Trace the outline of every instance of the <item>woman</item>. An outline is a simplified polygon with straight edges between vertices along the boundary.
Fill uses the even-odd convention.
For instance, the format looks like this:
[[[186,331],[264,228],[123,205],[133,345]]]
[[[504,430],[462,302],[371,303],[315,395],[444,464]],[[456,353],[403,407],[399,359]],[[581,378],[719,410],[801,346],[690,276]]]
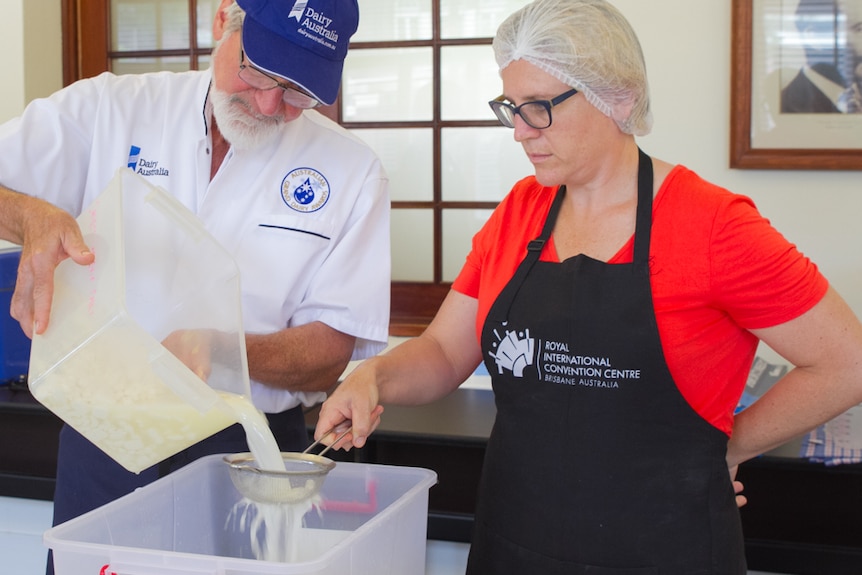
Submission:
[[[468,573],[745,574],[744,548],[732,480],[737,464],[779,445],[862,401],[862,326],[811,263],[769,225],[748,200],[703,181],[686,168],[647,157],[635,142],[651,125],[645,68],[638,41],[626,20],[604,0],[537,0],[505,20],[493,42],[505,93],[490,104],[503,124],[511,127],[535,168],[535,175],[518,182],[475,238],[467,261],[434,320],[423,335],[360,365],[323,405],[316,434],[351,418],[353,446],[361,447],[378,422],[379,404],[418,404],[433,401],[454,390],[484,360],[492,376],[498,414],[486,451]],[[760,339],[796,366],[750,409],[733,416]]]

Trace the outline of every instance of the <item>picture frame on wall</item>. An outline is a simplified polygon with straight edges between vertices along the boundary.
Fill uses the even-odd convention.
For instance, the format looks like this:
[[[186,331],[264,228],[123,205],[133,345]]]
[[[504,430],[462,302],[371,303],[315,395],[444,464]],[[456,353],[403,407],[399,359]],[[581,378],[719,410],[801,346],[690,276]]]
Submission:
[[[730,167],[744,169],[791,169],[862,170],[862,109],[860,91],[862,87],[862,0],[732,0],[731,67],[731,136]]]

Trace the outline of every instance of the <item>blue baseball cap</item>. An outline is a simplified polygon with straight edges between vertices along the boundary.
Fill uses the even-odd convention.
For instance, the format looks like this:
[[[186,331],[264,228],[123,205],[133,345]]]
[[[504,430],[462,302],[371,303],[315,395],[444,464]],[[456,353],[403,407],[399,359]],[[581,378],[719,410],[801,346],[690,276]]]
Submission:
[[[235,0],[245,12],[242,40],[244,51],[250,63],[264,71],[284,78],[295,84],[323,103],[329,105],[333,104],[337,97],[350,38],[358,29],[359,11],[357,0]]]

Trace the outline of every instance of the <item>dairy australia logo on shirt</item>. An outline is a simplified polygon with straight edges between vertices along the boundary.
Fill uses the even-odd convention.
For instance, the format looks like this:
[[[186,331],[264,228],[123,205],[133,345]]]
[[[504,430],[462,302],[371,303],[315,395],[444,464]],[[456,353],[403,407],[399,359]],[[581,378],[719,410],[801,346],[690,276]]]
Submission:
[[[617,389],[627,381],[640,380],[641,370],[615,367],[610,358],[576,354],[571,351],[568,343],[530,337],[529,329],[521,331],[509,330],[502,337],[495,331],[498,342],[494,345],[495,349],[489,353],[497,365],[498,373],[503,374],[505,370],[511,371],[514,376],[520,378],[524,376],[525,368],[535,365],[539,381],[563,385],[573,385],[596,388]]]
[[[160,166],[158,160],[147,160],[141,156],[141,148],[133,145],[130,149],[127,166],[138,174],[144,176],[169,176],[169,169]]]

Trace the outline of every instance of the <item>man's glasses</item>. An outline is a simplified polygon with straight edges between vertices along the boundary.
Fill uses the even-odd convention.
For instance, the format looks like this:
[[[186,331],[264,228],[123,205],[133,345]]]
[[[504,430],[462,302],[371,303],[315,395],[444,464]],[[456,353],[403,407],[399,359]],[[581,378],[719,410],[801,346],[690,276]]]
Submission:
[[[502,95],[488,103],[502,125],[509,128],[514,128],[515,115],[520,115],[526,124],[535,129],[544,129],[549,127],[552,122],[551,109],[579,92],[579,91],[574,88],[550,100],[539,100],[522,103],[517,107],[506,101]]]
[[[283,90],[282,98],[285,103],[293,107],[303,109],[309,109],[317,107],[320,103],[317,99],[301,91],[290,84],[283,82],[254,66],[250,63],[246,63],[243,49],[241,47],[240,54],[240,64],[238,72],[238,77],[244,82],[253,88],[260,90],[270,90],[276,88]]]

